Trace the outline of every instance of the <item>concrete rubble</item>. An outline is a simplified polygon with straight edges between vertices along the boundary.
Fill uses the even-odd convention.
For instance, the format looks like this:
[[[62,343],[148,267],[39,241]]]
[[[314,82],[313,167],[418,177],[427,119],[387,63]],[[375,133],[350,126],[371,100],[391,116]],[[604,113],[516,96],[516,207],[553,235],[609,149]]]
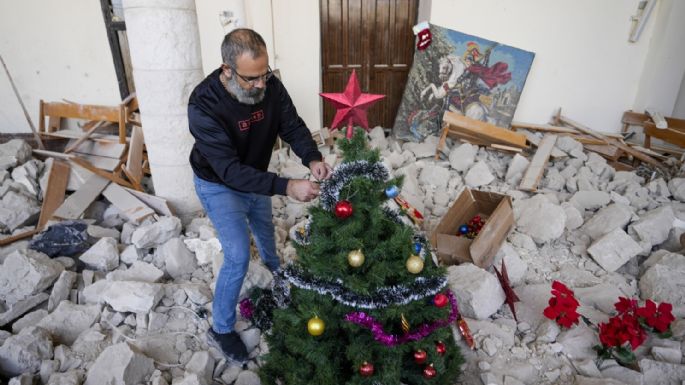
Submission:
[[[394,175],[405,175],[402,195],[425,215],[423,230],[431,232],[463,189],[469,187],[511,195],[517,225],[495,257],[494,266],[506,262],[510,282],[521,301],[516,303],[518,323],[513,318],[493,269],[467,264],[448,267],[448,282],[473,333],[476,350],[470,350],[456,331],[455,336],[466,359],[459,384],[509,385],[576,384],[682,384],[685,379],[683,356],[685,329],[685,255],[679,237],[685,230],[685,178],[648,180],[634,172],[616,171],[602,157],[584,151],[582,143],[560,135],[555,146],[569,156],[554,155],[535,194],[516,189],[530,161],[520,154],[511,155],[448,139],[440,161],[434,159],[438,137],[430,137],[423,143],[399,143],[378,128],[371,131],[371,144],[381,151],[381,158]],[[28,248],[29,241],[19,241],[0,249],[0,374],[13,384],[199,384],[259,384],[259,356],[268,350],[261,332],[239,317],[236,327],[252,358],[244,368],[231,363],[207,344],[205,333],[210,326],[214,279],[223,258],[216,231],[207,217],[193,218],[184,224],[177,217],[152,216],[139,223],[127,222],[106,200],[98,200],[86,212],[88,247],[75,255],[48,255]],[[592,347],[598,343],[597,330],[583,323],[568,330],[543,317],[554,279],[564,282],[581,302],[580,312],[596,325],[614,315],[613,303],[621,296],[673,303],[676,318],[671,339],[650,338],[636,352],[639,372],[608,360],[599,363]],[[31,158],[30,148],[22,140],[0,144],[0,236],[7,236],[36,224],[47,165]],[[299,204],[283,196],[272,197],[277,248],[284,262],[297,257],[288,234],[307,214],[308,204]],[[308,177],[308,171],[287,148],[275,151],[269,169],[295,177]],[[255,250],[240,296],[245,296],[252,287],[269,287],[273,275],[261,264]],[[327,159],[335,159],[336,150],[322,148]]]

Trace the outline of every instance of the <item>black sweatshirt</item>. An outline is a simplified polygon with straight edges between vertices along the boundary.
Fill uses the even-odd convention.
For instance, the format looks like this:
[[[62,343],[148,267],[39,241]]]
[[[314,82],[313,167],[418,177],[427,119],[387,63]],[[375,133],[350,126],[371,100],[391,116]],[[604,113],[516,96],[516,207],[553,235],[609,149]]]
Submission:
[[[274,145],[278,135],[287,142],[307,168],[312,160],[322,160],[322,155],[318,150],[309,130],[299,116],[293,103],[282,83],[274,76],[268,80],[264,98],[261,102],[254,105],[243,104],[229,94],[219,79],[220,69],[216,69],[194,89],[189,99],[188,114],[190,131],[196,140],[190,155],[190,163],[194,172],[198,177],[211,182],[222,183],[231,188],[243,192],[250,192],[264,195],[285,194],[288,180],[267,171]]]

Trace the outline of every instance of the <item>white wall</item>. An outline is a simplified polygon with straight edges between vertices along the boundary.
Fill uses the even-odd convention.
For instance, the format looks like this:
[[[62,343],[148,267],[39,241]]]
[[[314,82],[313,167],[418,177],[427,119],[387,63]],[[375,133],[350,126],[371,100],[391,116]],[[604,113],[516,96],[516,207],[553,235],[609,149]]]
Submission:
[[[238,27],[254,28],[265,39],[272,69],[280,69],[281,77],[299,113],[310,129],[321,128],[321,101],[318,95],[321,87],[319,0],[247,0],[203,0],[196,2],[202,47],[203,69],[206,75],[221,65],[220,46],[224,35],[232,29],[220,26],[219,14],[226,10],[234,12],[239,20]]]
[[[681,86],[685,69],[685,25],[682,21],[685,16],[685,1],[679,0],[660,0],[658,11],[656,15],[655,26],[645,64],[644,70],[641,77],[633,110],[642,111],[649,106],[661,112],[666,116],[672,116],[675,112],[676,102]]]
[[[116,105],[120,100],[118,85],[99,1],[89,0],[75,0],[64,2],[33,0],[12,1],[2,0],[0,4],[0,51],[34,123],[38,127],[39,100],[60,101],[64,98],[75,102],[93,104]],[[4,71],[0,69],[0,133],[31,132],[17,101]]]
[[[659,13],[664,1],[659,1],[638,43],[629,43],[630,18],[636,11],[639,0],[587,0],[561,1],[519,0],[515,2],[504,0],[432,0],[431,23],[531,51],[536,55],[515,116],[515,120],[537,123],[546,123],[557,107],[563,107],[564,114],[597,130],[604,131],[619,131],[621,114],[634,105],[655,25],[655,13]],[[676,73],[667,72],[660,75],[676,82],[681,80],[683,68],[673,69],[668,66],[660,66]],[[664,42],[670,50],[683,49],[671,38]],[[669,23],[683,17],[682,13],[669,18]]]
[[[685,23],[677,23],[685,17],[685,2],[678,0],[659,0],[639,43],[629,43],[630,18],[636,11],[639,0],[517,0],[422,0],[421,11],[429,15],[432,23],[535,52],[535,58],[515,119],[539,123],[546,122],[555,109],[561,106],[565,114],[598,130],[617,131],[622,111],[648,104],[655,104],[666,111],[674,108],[685,65],[685,50],[681,48]],[[84,103],[113,105],[119,101],[118,88],[99,3],[92,0],[74,0],[67,6],[57,2],[32,0],[14,1],[3,0],[0,11],[0,49],[36,123],[39,98],[55,101],[63,98]],[[220,64],[220,44],[225,32],[219,21],[219,12],[243,8],[245,26],[254,28],[265,38],[273,68],[278,68],[300,114],[311,129],[321,127],[321,101],[318,95],[321,85],[319,0],[196,0],[201,40],[203,71],[208,73]],[[0,132],[28,132],[29,128],[4,74],[0,72]]]

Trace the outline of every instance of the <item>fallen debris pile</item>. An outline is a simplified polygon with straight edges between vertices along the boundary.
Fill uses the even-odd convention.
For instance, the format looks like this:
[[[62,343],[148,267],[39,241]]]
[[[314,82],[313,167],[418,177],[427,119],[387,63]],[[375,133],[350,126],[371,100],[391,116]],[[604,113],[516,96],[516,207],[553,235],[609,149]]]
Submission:
[[[616,170],[604,156],[585,150],[585,145],[571,136],[558,133],[548,160],[540,161],[445,138],[445,160],[433,159],[440,137],[430,137],[422,143],[399,143],[377,128],[370,132],[371,144],[381,149],[382,160],[395,175],[405,175],[401,195],[425,217],[424,230],[433,230],[466,187],[510,196],[516,223],[491,265],[506,264],[508,280],[520,301],[515,303],[518,323],[506,303],[507,297],[492,267],[479,267],[471,263],[449,266],[449,281],[473,337],[476,350],[470,350],[454,325],[455,333],[467,360],[461,384],[680,384],[685,378],[685,367],[682,363],[685,317],[685,257],[680,239],[685,230],[685,177],[647,179],[633,171]],[[52,210],[65,221],[45,223],[45,231],[29,239],[14,241],[0,249],[0,372],[18,384],[39,380],[45,384],[81,383],[88,384],[258,384],[259,355],[267,349],[260,331],[241,318],[236,326],[252,358],[245,368],[232,365],[206,343],[205,332],[210,325],[213,278],[222,260],[221,247],[207,218],[195,218],[184,226],[178,218],[147,203],[149,211],[131,210],[131,196],[141,205],[144,198],[159,201],[159,197],[141,195],[101,177],[90,175],[91,180]],[[592,347],[598,344],[598,332],[583,323],[566,330],[544,316],[552,280],[566,283],[580,303],[579,311],[595,325],[610,320],[618,296],[671,303],[676,320],[670,338],[649,337],[635,352],[638,367],[630,369],[610,359],[599,362]],[[31,159],[30,147],[18,140],[0,145],[0,227],[7,236],[34,230],[49,199],[56,161]],[[306,219],[308,205],[282,197],[272,198],[277,246],[285,262],[297,256],[287,236],[290,230]],[[270,168],[286,177],[305,178],[309,172],[286,147],[274,152]],[[242,290],[244,296],[255,286],[268,288],[273,277],[254,257]],[[543,167],[535,191],[519,190],[531,163]],[[336,161],[336,150],[324,144],[321,148],[330,164]]]

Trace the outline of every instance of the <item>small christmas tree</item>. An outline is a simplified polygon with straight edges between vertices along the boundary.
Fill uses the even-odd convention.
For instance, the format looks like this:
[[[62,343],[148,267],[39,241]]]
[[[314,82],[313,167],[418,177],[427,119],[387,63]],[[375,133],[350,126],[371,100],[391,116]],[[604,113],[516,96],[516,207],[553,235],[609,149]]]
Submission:
[[[338,142],[344,154],[344,161],[321,186],[320,206],[310,208],[310,222],[296,232],[297,262],[283,267],[281,286],[273,291],[281,307],[274,310],[272,327],[266,338],[269,346],[260,374],[264,384],[304,385],[375,384],[393,385],[403,384],[453,384],[458,376],[462,358],[449,326],[458,316],[456,301],[447,286],[446,271],[435,263],[426,239],[404,220],[401,213],[390,205],[399,192],[402,178],[391,178],[387,169],[379,160],[379,150],[368,150],[365,132],[358,128],[353,137]]]

